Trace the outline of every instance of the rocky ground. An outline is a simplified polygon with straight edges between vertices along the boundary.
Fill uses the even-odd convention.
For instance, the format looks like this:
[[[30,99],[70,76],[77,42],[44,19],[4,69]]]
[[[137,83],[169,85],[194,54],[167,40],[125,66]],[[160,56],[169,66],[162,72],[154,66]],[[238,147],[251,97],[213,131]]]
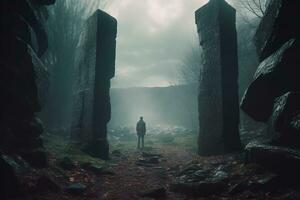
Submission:
[[[64,146],[64,141],[56,137],[45,138],[48,149],[52,150],[49,167],[42,170],[32,170],[22,178],[22,182],[26,185],[27,197],[15,198],[17,200],[54,200],[80,200],[119,199],[124,200],[145,199],[183,199],[282,199],[300,199],[300,190],[297,183],[292,183],[282,177],[254,164],[245,164],[243,154],[237,154],[214,157],[200,157],[196,155],[192,143],[188,149],[187,145],[192,141],[195,143],[196,135],[192,133],[183,136],[177,135],[177,139],[173,140],[165,136],[155,135],[148,135],[146,147],[143,151],[135,149],[135,138],[126,134],[117,138],[110,138],[112,146],[111,159],[106,162],[88,157],[69,146]],[[164,137],[164,142],[159,143],[157,139],[161,140]],[[123,141],[125,146],[119,143]],[[63,145],[65,149],[62,154]]]

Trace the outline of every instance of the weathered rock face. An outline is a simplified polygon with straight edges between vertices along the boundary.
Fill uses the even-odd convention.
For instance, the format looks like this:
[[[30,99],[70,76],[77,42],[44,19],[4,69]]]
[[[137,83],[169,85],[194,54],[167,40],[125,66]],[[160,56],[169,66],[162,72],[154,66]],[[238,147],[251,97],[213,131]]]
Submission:
[[[273,0],[269,2],[266,13],[261,22],[255,37],[255,42],[257,47],[257,51],[261,60],[261,64],[258,68],[253,81],[246,92],[241,104],[241,108],[254,119],[258,121],[268,122],[270,139],[269,144],[265,144],[251,143],[246,147],[247,161],[257,163],[283,174],[291,178],[299,176],[300,152],[294,148],[300,148],[300,102],[300,97],[299,93],[300,89],[299,75],[300,53],[299,42],[300,37],[298,25],[294,21],[300,17],[298,10],[300,9],[300,2],[291,0]]]
[[[300,49],[299,40],[292,39],[287,42],[279,49],[261,63],[258,68],[253,81],[247,90],[242,100],[241,108],[249,115],[254,119],[258,121],[267,122],[272,113],[274,100],[278,97],[290,91],[295,91],[300,89],[300,81],[298,75],[300,71],[298,64],[300,63],[300,59],[299,55]]]
[[[85,29],[82,33],[80,43],[78,48],[76,74],[77,79],[74,88],[74,94],[72,132],[73,138],[78,140],[87,142],[88,144],[85,150],[92,155],[106,159],[108,156],[108,150],[109,148],[106,136],[107,132],[107,124],[110,119],[111,110],[109,93],[110,87],[110,79],[114,77],[115,67],[116,33],[117,35],[117,21],[112,17],[98,9],[87,21]]]
[[[300,148],[299,140],[300,142],[300,117],[299,119],[300,113],[300,93],[298,92],[290,92],[276,99],[274,106],[272,117],[270,118],[271,126],[272,126],[274,130],[272,131],[281,133],[279,139],[278,137],[276,143],[283,145],[287,145]]]
[[[41,1],[37,0],[33,1],[29,0],[20,1],[16,0],[3,0],[0,4],[0,23],[1,29],[0,47],[1,51],[0,60],[1,65],[0,70],[0,86],[1,90],[0,111],[0,149],[8,153],[16,153],[22,156],[30,162],[33,161],[32,152],[37,152],[42,146],[42,142],[39,137],[43,131],[43,127],[41,121],[35,117],[35,113],[40,111],[44,103],[48,85],[48,73],[40,58],[47,48],[47,36],[43,26],[43,22],[46,12],[44,5],[54,3],[54,1]]]
[[[260,60],[262,61],[268,57],[273,53],[279,49],[285,42],[292,38],[299,38],[300,34],[300,31],[297,23],[295,23],[295,19],[299,19],[300,15],[299,11],[300,3],[299,1],[291,0],[274,0],[269,2],[265,15],[262,20],[255,36],[255,42]]]
[[[289,148],[281,147],[253,142],[246,146],[246,161],[250,163],[255,163],[260,164],[269,169],[277,173],[283,174],[285,176],[297,178],[300,174],[299,172],[300,162],[300,152]]]
[[[17,196],[21,194],[22,192],[20,177],[26,172],[30,170],[30,168],[28,164],[23,160],[19,157],[16,156],[12,157],[6,155],[0,154],[0,173],[1,177],[0,182],[0,195],[1,199],[5,199],[13,196]]]
[[[236,11],[223,0],[212,0],[207,4],[196,12],[196,23],[198,27],[198,31],[201,45],[203,49],[203,56],[204,60],[202,74],[200,78],[199,105],[199,119],[200,123],[199,144],[199,153],[203,155],[216,154],[238,150],[241,148],[239,133],[238,81],[237,39],[235,21]]]

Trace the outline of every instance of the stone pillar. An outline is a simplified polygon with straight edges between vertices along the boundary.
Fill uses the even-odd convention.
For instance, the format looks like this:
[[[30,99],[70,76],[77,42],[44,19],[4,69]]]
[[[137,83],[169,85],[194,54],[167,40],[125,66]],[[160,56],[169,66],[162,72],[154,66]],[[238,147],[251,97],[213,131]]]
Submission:
[[[237,36],[235,23],[236,11],[228,4],[223,0],[211,0],[204,6],[196,11],[196,22],[201,46],[203,50],[203,67],[200,79],[199,96],[199,119],[200,129],[198,142],[200,155],[213,155],[240,150],[241,144],[239,134],[239,108],[238,85],[238,66],[237,43]]]
[[[111,117],[111,111],[109,91],[110,89],[110,79],[114,77],[115,69],[115,56],[116,46],[117,24],[117,20],[103,11],[97,10],[87,21],[85,28],[81,35],[80,42],[77,51],[76,72],[75,76],[77,79],[74,88],[73,119],[72,126],[72,138],[87,144],[84,150],[93,156],[107,159],[109,154],[109,146],[107,140],[107,124]]]

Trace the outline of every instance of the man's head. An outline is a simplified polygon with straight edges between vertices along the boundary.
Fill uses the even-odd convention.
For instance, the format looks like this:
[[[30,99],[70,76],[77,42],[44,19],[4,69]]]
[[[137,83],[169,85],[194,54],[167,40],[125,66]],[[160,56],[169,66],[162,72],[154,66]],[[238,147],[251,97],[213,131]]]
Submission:
[[[141,115],[140,120],[143,120],[143,116],[142,117]]]

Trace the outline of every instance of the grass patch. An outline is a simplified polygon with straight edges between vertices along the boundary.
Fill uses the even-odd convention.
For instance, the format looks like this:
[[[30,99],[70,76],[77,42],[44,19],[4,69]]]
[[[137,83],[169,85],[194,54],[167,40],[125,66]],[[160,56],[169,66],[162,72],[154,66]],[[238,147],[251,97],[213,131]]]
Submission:
[[[57,158],[60,159],[67,157],[74,161],[74,162],[78,162],[79,164],[86,163],[90,163],[99,166],[103,166],[107,163],[104,160],[98,159],[90,156],[82,151],[81,150],[81,146],[74,144],[70,143],[69,140],[60,136],[52,135],[48,135],[43,137],[46,150]]]
[[[173,147],[175,146],[184,149],[196,152],[197,150],[197,135],[195,134],[179,134],[173,135],[168,133],[164,134],[160,134],[146,134],[145,139],[145,147],[154,148]],[[110,137],[109,140],[110,145],[110,149],[113,150],[117,149],[123,151],[131,151],[136,149],[137,147],[137,139],[136,137],[132,138],[122,139],[121,138],[117,139],[113,137]]]
[[[175,136],[174,136],[171,134],[158,134],[160,135],[156,136],[158,138],[156,139],[159,143],[166,144],[174,144],[175,140]]]
[[[109,163],[109,162],[89,156],[89,155],[82,151],[81,152],[82,146],[70,143],[68,138],[63,137],[55,135],[44,135],[44,142],[46,150],[59,159],[67,157],[74,161],[79,163],[79,164],[88,162],[99,166],[99,165],[103,166]],[[191,151],[196,152],[197,150],[197,134],[180,134],[162,133],[160,134],[146,134],[145,139],[145,149],[165,148],[174,147]],[[127,134],[123,134],[122,137],[115,137],[119,135],[108,136],[110,147],[110,151],[119,150],[123,153],[129,153],[137,149],[137,139],[136,135],[132,134],[128,137]]]

